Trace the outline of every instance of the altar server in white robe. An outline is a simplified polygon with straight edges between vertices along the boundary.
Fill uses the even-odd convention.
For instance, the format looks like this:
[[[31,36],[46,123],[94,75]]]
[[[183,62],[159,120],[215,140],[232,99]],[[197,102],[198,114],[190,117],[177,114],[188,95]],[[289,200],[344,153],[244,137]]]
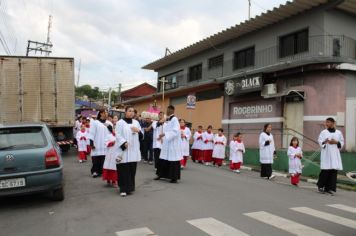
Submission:
[[[289,171],[291,178],[291,184],[297,186],[298,186],[299,182],[299,178],[302,172],[302,165],[301,161],[303,154],[301,149],[299,146],[299,141],[297,137],[293,137],[291,140],[287,153],[289,160]]]
[[[198,127],[198,130],[194,133],[193,137],[192,152],[192,158],[193,162],[199,161],[197,162],[202,163],[203,163],[203,143],[204,145],[203,138],[203,128],[200,124]]]
[[[161,178],[171,179],[170,183],[177,183],[177,180],[180,179],[180,162],[182,158],[182,144],[181,137],[180,126],[179,122],[177,118],[174,114],[175,108],[171,104],[167,109],[167,115],[168,117],[166,123],[163,128],[163,133],[158,136],[163,139],[163,143],[161,151],[160,158],[158,164],[157,173],[156,171],[157,176],[154,180],[158,180]]]
[[[271,133],[272,129],[272,125],[268,123],[264,125],[264,128],[262,133],[260,134],[259,139],[259,151],[261,167],[261,171],[260,176],[264,178],[271,179],[275,177],[272,173],[272,166],[274,158],[275,152],[275,145],[274,141],[273,136]]]
[[[186,167],[187,162],[188,158],[190,155],[190,144],[191,132],[189,128],[187,127],[186,126],[184,118],[179,120],[180,124],[180,126],[182,145],[182,154],[183,156],[181,162],[181,167],[182,169]]]
[[[106,138],[105,142],[107,149],[107,150],[103,167],[103,170],[102,179],[107,182],[108,186],[116,187],[117,185],[118,180],[118,176],[116,164],[116,159],[118,156],[122,156],[122,151],[119,145],[119,142],[117,142],[116,134],[113,129],[114,128],[110,125],[107,127],[110,133]]]
[[[82,162],[87,160],[87,140],[89,140],[88,133],[86,132],[85,125],[82,125],[79,132],[77,132],[76,136],[78,152],[78,157],[79,163],[83,163]]]
[[[320,133],[318,141],[321,148],[320,167],[321,170],[317,184],[319,192],[332,194],[336,192],[337,170],[343,170],[343,166],[341,158],[340,150],[344,144],[344,139],[342,133],[338,130],[335,129],[335,120],[331,117],[326,119],[326,129]]]
[[[213,160],[212,153],[213,155],[214,139],[214,134],[212,131],[212,127],[210,124],[207,129],[203,134],[203,145],[202,150],[203,148],[204,164],[208,166],[211,165],[212,165]]]
[[[243,155],[245,152],[245,147],[243,142],[242,141],[242,134],[239,132],[234,135],[233,139],[230,143],[230,168],[233,172],[238,173],[240,173],[241,164],[243,163]]]
[[[152,125],[153,131],[153,145],[154,161],[154,165],[157,170],[157,167],[161,150],[163,141],[163,139],[159,139],[159,134],[163,133],[164,117],[164,113],[162,112],[161,111],[158,115],[158,120],[153,121]]]
[[[106,120],[108,114],[106,110],[101,110],[98,114],[97,119],[91,122],[90,129],[90,141],[92,162],[92,166],[91,171],[93,178],[95,178],[102,175],[103,166],[105,158],[106,152],[106,148],[105,141],[106,137],[110,134],[109,130],[107,128],[108,124],[112,126],[112,123]]]
[[[218,135],[217,133],[214,137],[214,144],[213,155],[212,153],[213,158],[214,166],[216,165],[219,167],[223,166],[222,165],[222,163],[225,158],[225,152],[226,148],[227,140],[223,133],[223,129],[221,128],[219,129],[218,130]]]
[[[129,106],[125,108],[125,118],[119,120],[116,126],[116,132],[117,141],[122,151],[122,155],[117,157],[117,169],[119,177],[119,181],[118,182],[120,190],[120,195],[124,197],[128,194],[130,194],[135,191],[135,180],[137,165],[138,162],[141,161],[140,142],[139,140],[142,139],[143,135],[141,131],[141,127],[138,121],[134,119],[135,112],[133,107]]]

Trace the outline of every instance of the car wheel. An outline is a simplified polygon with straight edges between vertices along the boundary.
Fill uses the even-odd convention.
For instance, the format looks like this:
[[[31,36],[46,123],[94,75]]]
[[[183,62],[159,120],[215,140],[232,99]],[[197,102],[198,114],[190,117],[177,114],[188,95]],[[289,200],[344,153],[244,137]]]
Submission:
[[[62,186],[61,188],[53,190],[50,196],[51,200],[56,201],[63,201],[64,199],[64,191]]]

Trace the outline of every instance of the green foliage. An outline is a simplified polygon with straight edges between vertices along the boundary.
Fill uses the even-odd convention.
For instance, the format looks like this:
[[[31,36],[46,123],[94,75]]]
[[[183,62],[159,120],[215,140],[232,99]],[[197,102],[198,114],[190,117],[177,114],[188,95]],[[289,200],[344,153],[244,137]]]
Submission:
[[[107,100],[109,95],[108,91],[101,91],[100,92],[99,87],[93,87],[93,88],[89,85],[83,85],[79,87],[75,87],[75,96],[77,97],[81,97],[85,95],[88,96],[89,99],[98,100],[103,98],[104,97],[107,102]],[[118,93],[117,91],[112,91],[111,96],[111,101],[117,101]]]

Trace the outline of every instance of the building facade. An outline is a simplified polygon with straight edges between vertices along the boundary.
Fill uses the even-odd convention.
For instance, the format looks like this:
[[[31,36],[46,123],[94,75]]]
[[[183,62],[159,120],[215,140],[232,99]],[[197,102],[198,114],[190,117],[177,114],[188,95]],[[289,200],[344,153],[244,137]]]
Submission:
[[[222,116],[221,124],[225,129],[230,137],[237,131],[245,133],[245,142],[248,147],[257,147],[258,136],[264,124],[269,122],[273,125],[277,147],[287,147],[292,136],[300,137],[304,149],[317,149],[315,141],[323,128],[325,118],[331,116],[337,120],[338,127],[345,135],[347,152],[356,150],[356,64],[356,32],[354,28],[356,21],[356,4],[352,0],[338,1],[316,0],[307,1],[294,0],[259,16],[227,29],[147,65],[142,68],[154,70],[158,73],[158,81],[166,80],[170,91],[201,86],[205,84],[216,84],[224,88]],[[211,107],[209,116],[200,116],[196,119],[213,119],[219,115]],[[160,81],[157,88],[161,90]],[[214,95],[217,90],[210,91]]]

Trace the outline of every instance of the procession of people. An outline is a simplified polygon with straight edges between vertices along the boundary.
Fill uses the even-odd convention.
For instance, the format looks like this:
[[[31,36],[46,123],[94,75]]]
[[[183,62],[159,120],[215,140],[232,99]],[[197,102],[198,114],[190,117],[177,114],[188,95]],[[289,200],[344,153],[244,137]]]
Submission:
[[[213,128],[210,124],[204,132],[202,125],[197,126],[198,128],[193,134],[184,119],[179,119],[175,113],[175,106],[169,105],[165,115],[162,111],[157,114],[146,112],[139,117],[137,111],[131,106],[125,107],[125,117],[119,120],[117,116],[111,118],[105,110],[100,110],[96,116],[87,118],[79,117],[75,126],[75,144],[78,150],[78,163],[87,162],[89,155],[92,161],[91,174],[93,178],[101,177],[108,185],[119,189],[120,195],[124,197],[135,192],[135,180],[137,165],[142,159],[145,163],[154,165],[156,180],[166,179],[171,183],[177,183],[181,178],[181,170],[187,168],[187,162],[191,156],[191,161],[210,166],[220,167],[224,165],[229,165],[231,171],[239,174],[246,150],[243,141],[243,134],[239,132],[230,137],[230,142],[226,151],[228,138],[224,134],[224,130],[220,127],[217,133],[213,134]],[[344,144],[343,134],[335,128],[335,119],[327,118],[325,122],[326,129],[321,132],[318,140],[321,150],[320,166],[321,170],[317,184],[317,190],[321,193],[334,194],[336,190],[337,171],[343,169],[340,152]],[[268,123],[264,125],[258,141],[260,168],[260,177],[269,180],[275,179],[271,168],[276,157],[276,146],[272,132],[272,125]],[[292,137],[287,153],[291,185],[298,186],[303,167],[302,163],[303,153],[297,137]],[[227,155],[229,163],[225,162]]]

